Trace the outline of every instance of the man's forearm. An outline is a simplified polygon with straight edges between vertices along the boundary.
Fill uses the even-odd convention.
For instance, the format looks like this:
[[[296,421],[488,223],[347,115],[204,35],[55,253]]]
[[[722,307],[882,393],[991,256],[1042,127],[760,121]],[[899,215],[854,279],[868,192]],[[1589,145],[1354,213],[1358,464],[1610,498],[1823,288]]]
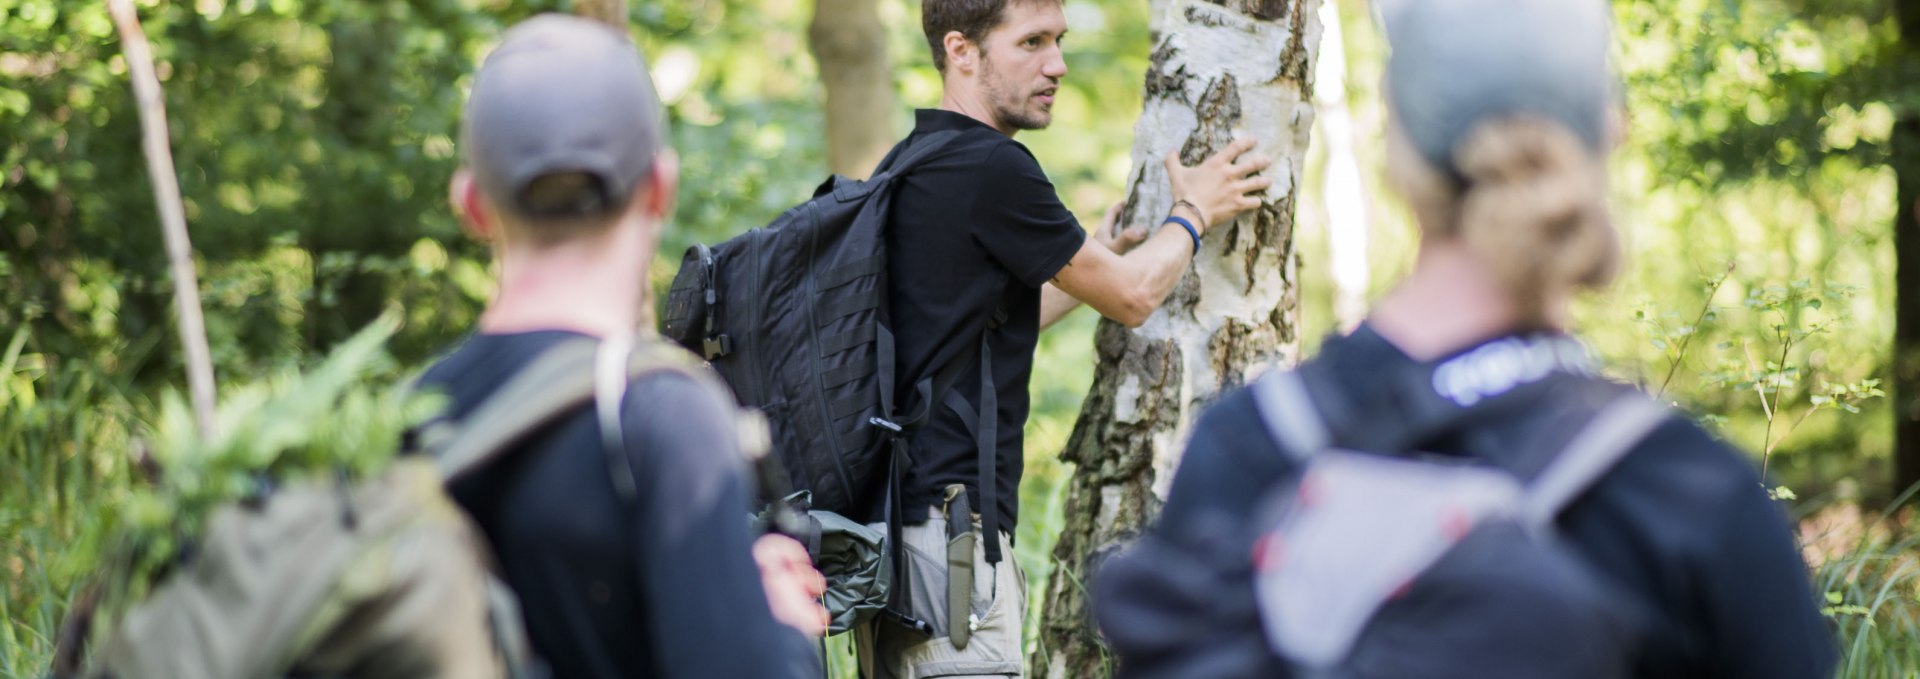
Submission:
[[[1104,316],[1131,327],[1138,327],[1160,306],[1184,274],[1195,253],[1195,240],[1185,227],[1162,225],[1160,230],[1123,256],[1117,256],[1102,245],[1089,240],[1064,270],[1054,276],[1053,282],[1063,293],[1092,306]],[[1044,309],[1042,320],[1051,322],[1070,310],[1072,306],[1056,299],[1055,304]],[[1201,228],[1207,226],[1192,209],[1181,205],[1174,213]]]
[[[1121,258],[1138,288],[1140,297],[1147,303],[1149,312],[1160,307],[1184,275],[1194,256],[1194,241],[1185,229],[1175,224],[1163,224],[1159,230],[1138,248]]]
[[[1047,283],[1041,288],[1040,307],[1040,327],[1043,331],[1052,326],[1067,314],[1080,306],[1082,302],[1060,289],[1052,283]]]

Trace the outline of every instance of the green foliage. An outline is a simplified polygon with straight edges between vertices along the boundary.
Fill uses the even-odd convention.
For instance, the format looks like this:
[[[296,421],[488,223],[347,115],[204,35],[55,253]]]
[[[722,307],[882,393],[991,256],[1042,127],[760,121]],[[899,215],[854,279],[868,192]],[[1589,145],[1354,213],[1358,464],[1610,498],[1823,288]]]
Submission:
[[[0,677],[38,676],[87,549],[56,569],[53,560],[94,532],[176,512],[180,498],[128,482],[134,434],[153,434],[152,456],[196,471],[194,507],[251,487],[240,439],[280,441],[291,454],[378,439],[377,431],[301,432],[245,424],[267,414],[380,408],[388,396],[356,383],[295,382],[285,367],[321,354],[385,311],[405,320],[389,345],[397,361],[365,357],[376,373],[418,363],[468,329],[491,290],[488,254],[461,233],[444,203],[445,180],[457,164],[458,110],[473,69],[502,29],[534,12],[569,8],[552,0],[138,0],[159,61],[220,376],[276,374],[248,388],[226,384],[221,444],[196,448],[177,398],[157,396],[180,375],[157,225],[119,45],[100,2],[74,0],[0,0],[0,469]],[[1773,492],[1808,512],[1880,499],[1892,426],[1882,387],[1891,339],[1893,175],[1884,164],[1895,115],[1920,105],[1920,75],[1885,0],[1629,0],[1615,4],[1629,133],[1614,162],[1616,215],[1632,257],[1615,288],[1580,305],[1576,324],[1619,374],[1685,406],[1766,464]],[[717,241],[762,224],[825,179],[820,88],[804,42],[810,4],[759,0],[631,2],[633,25],[665,102],[684,175],[678,207],[651,278],[662,287],[686,244]],[[1122,196],[1149,41],[1149,3],[1069,0],[1068,68],[1051,130],[1022,134],[1070,206],[1090,217]],[[1848,651],[1843,676],[1887,676],[1918,665],[1911,522],[1883,522],[1886,528],[1820,553],[1819,580]],[[1090,377],[1092,314],[1081,310],[1043,338],[1035,369],[1016,555],[1037,594],[1049,571],[1065,469],[1058,459]],[[1377,76],[1385,49],[1358,0],[1342,0],[1358,157],[1363,169],[1381,166],[1384,132]],[[881,1],[903,107],[874,119],[904,135],[910,108],[936,105],[940,92],[911,1]],[[1417,234],[1369,169],[1376,290],[1390,284],[1409,263]],[[1302,209],[1301,298],[1319,334],[1331,297],[1315,212]],[[1318,171],[1309,164],[1302,206],[1314,205]],[[851,658],[838,650],[835,670],[851,670]]]
[[[1682,0],[1676,3],[1629,2],[1615,5],[1627,106],[1627,137],[1614,162],[1616,223],[1624,229],[1630,262],[1614,289],[1580,308],[1581,327],[1624,376],[1683,405],[1758,457],[1774,481],[1800,490],[1817,504],[1838,500],[1882,501],[1893,423],[1881,386],[1890,360],[1894,299],[1891,227],[1896,208],[1892,173],[1884,164],[1894,112],[1920,101],[1920,79],[1901,76],[1913,67],[1887,4],[1879,0],[1837,0],[1809,5],[1771,0],[1742,3]]]
[[[304,478],[337,475],[343,480],[369,477],[393,459],[405,432],[441,410],[443,400],[393,384],[393,365],[383,348],[398,327],[389,319],[382,319],[340,345],[326,360],[304,375],[290,368],[260,382],[229,384],[223,392],[215,432],[204,440],[196,429],[194,416],[178,392],[165,393],[150,427],[154,483],[136,485],[123,503],[103,507],[83,540],[68,556],[68,575],[76,577],[103,567],[129,600],[136,600],[196,540],[217,508],[259,497],[280,485]]]

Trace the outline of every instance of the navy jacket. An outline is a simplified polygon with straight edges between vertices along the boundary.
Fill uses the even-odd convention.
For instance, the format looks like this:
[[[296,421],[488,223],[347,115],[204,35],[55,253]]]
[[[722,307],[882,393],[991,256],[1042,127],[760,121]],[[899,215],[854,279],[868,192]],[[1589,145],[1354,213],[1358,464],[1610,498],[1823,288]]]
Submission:
[[[1560,533],[1612,586],[1637,598],[1657,618],[1632,666],[1634,676],[1761,679],[1829,676],[1836,660],[1830,629],[1818,610],[1807,572],[1782,511],[1767,497],[1749,459],[1683,418],[1674,418],[1651,433],[1608,474],[1560,516]],[[1267,432],[1249,392],[1242,389],[1225,395],[1200,418],[1172,485],[1166,507],[1144,542],[1190,565],[1172,570],[1147,558],[1116,557],[1095,580],[1096,615],[1120,659],[1120,676],[1288,676],[1283,662],[1266,648],[1252,600],[1251,542],[1261,528],[1250,525],[1257,506],[1294,469]],[[1434,364],[1418,363],[1364,326],[1350,336],[1329,339],[1321,353],[1301,369],[1316,403],[1324,411],[1334,442],[1342,448],[1383,453],[1411,450],[1492,458],[1518,441],[1538,440],[1546,430],[1568,426],[1543,407],[1508,404],[1498,416],[1465,420],[1464,409],[1434,392]]]

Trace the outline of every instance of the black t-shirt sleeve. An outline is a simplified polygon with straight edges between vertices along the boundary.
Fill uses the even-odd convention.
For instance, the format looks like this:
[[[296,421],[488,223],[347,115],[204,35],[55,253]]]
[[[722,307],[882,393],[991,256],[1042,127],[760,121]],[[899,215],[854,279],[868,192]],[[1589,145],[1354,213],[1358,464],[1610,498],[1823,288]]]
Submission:
[[[1038,288],[1054,277],[1069,262],[1085,241],[1086,235],[1070,211],[1061,203],[1055,190],[1035,159],[1020,145],[1009,140],[989,151],[981,170],[981,184],[971,211],[972,236],[988,254],[1029,287]]]
[[[688,377],[668,374],[636,381],[629,389],[623,416],[626,441],[641,499],[635,526],[640,585],[646,600],[662,677],[817,677],[821,672],[811,644],[803,635],[773,619],[752,555],[748,523],[749,491],[744,459],[737,449],[735,425],[727,404]]]

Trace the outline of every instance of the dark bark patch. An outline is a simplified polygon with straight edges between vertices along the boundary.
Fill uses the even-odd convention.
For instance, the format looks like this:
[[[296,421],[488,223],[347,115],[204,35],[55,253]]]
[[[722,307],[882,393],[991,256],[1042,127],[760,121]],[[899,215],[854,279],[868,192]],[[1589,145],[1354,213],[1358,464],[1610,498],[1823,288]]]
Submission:
[[[1218,394],[1243,385],[1248,368],[1273,360],[1279,329],[1268,323],[1252,323],[1234,319],[1228,321],[1208,339],[1209,362],[1218,378]]]
[[[1198,124],[1182,146],[1180,155],[1182,162],[1190,166],[1199,164],[1218,149],[1222,148],[1232,141],[1232,128],[1239,123],[1242,113],[1238,82],[1230,75],[1226,75],[1209,83],[1194,108]]]
[[[1173,45],[1170,40],[1161,43],[1151,56],[1144,82],[1144,99],[1162,98],[1186,101],[1186,86],[1191,77],[1186,71],[1184,66],[1177,66],[1168,71],[1168,66],[1179,53],[1179,49]]]
[[[1307,43],[1308,37],[1305,33],[1306,12],[1303,7],[1291,15],[1289,44],[1281,55],[1279,67],[1275,77],[1276,82],[1292,82],[1300,94],[1301,101],[1312,101],[1314,92],[1313,70],[1311,66],[1311,51]]]
[[[1212,28],[1227,25],[1226,17],[1216,13],[1205,11],[1194,5],[1190,5],[1185,8],[1184,15],[1187,21],[1194,25]],[[1225,3],[1220,0],[1210,0],[1214,5],[1224,7]]]
[[[1243,0],[1241,4],[1242,11],[1258,19],[1265,21],[1275,21],[1279,20],[1287,15],[1287,11],[1292,3],[1290,0]]]

